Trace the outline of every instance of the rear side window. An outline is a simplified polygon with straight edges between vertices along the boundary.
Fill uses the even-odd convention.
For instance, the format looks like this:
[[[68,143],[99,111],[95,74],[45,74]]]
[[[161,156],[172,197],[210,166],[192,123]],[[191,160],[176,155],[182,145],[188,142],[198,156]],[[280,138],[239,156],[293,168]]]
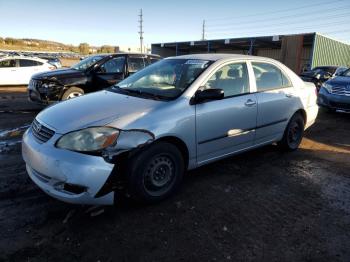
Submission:
[[[0,68],[7,68],[16,67],[16,60],[12,59],[8,59],[10,60],[6,60],[0,61]]]
[[[130,57],[128,61],[128,66],[129,72],[133,73],[142,69],[145,67],[144,59],[141,57]]]
[[[269,90],[282,88],[291,86],[291,83],[287,76],[277,67],[271,64],[266,63],[262,63],[254,62],[252,64],[255,76],[256,81],[257,91],[265,91]]]
[[[28,67],[42,65],[42,63],[37,61],[25,59],[20,59],[19,62],[20,67]]]

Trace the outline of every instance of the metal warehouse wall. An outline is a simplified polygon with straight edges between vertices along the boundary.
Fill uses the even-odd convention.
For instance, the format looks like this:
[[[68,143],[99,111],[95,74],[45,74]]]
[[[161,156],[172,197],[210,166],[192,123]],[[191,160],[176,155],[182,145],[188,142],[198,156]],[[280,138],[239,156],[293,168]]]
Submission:
[[[312,61],[312,67],[327,65],[350,66],[350,45],[343,43],[337,41],[318,34],[315,35],[313,54]]]
[[[258,56],[268,57],[276,60],[281,61],[281,49],[262,48],[258,48],[256,53],[257,53]]]

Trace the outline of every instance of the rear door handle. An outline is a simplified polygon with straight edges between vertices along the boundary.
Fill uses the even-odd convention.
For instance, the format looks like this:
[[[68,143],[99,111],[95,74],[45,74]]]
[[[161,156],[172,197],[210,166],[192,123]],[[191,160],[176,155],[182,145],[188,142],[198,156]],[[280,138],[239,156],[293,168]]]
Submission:
[[[252,106],[256,104],[256,101],[254,101],[250,99],[248,99],[245,103],[246,106]]]

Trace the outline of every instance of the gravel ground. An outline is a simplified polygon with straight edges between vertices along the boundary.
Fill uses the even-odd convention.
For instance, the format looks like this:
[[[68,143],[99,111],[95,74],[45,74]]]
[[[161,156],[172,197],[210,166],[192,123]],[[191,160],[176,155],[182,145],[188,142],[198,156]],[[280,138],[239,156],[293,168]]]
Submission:
[[[331,114],[321,111],[317,121],[306,133],[300,149],[292,153],[282,153],[273,145],[211,164],[188,173],[180,190],[176,195],[156,205],[140,206],[123,199],[114,207],[95,207],[70,205],[52,199],[36,187],[27,176],[20,151],[20,136],[41,108],[27,102],[25,93],[0,91],[0,261],[195,261],[350,261],[350,114]]]

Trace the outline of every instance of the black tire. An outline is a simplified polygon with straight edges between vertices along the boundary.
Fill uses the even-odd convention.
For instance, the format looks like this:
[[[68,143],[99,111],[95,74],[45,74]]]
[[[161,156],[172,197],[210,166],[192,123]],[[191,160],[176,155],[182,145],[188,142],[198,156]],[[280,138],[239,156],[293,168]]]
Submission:
[[[70,87],[70,88],[66,90],[62,96],[62,99],[60,100],[66,100],[84,95],[84,90],[80,88],[76,87]]]
[[[132,157],[129,162],[128,167],[127,179],[128,187],[128,192],[132,198],[138,202],[148,203],[152,203],[160,201],[166,198],[174,192],[180,186],[184,172],[184,162],[182,154],[175,145],[165,142],[157,142],[138,154]]]
[[[297,150],[302,140],[304,133],[304,128],[305,126],[304,119],[300,113],[297,113],[292,116],[284,132],[284,135],[282,139],[278,144],[282,150],[287,151],[292,151]]]

